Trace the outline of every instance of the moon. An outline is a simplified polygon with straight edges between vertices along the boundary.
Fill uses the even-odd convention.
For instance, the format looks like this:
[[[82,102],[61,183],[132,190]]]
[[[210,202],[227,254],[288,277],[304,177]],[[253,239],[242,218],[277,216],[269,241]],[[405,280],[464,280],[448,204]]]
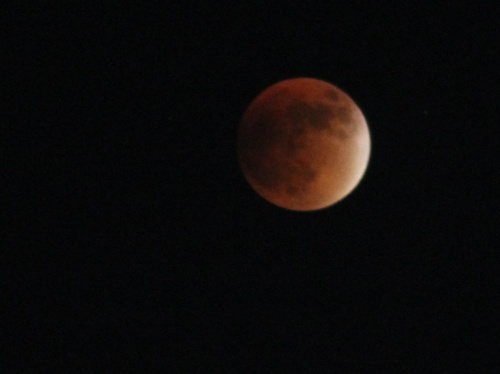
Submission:
[[[256,193],[269,202],[284,209],[299,211],[312,211],[326,208],[340,201],[352,192],[360,182],[367,168],[371,147],[369,128],[362,112],[353,100],[344,92],[333,84],[315,78],[292,78],[272,85],[259,94],[250,104],[242,116],[237,135],[237,149],[239,165],[245,178]]]

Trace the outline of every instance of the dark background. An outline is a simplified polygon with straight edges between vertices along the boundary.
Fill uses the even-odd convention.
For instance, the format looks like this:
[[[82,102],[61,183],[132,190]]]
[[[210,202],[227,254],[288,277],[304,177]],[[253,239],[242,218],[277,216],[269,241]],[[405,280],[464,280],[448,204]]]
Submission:
[[[6,110],[2,120],[2,177],[6,190],[4,250],[0,257],[2,298],[0,370],[5,373],[74,373],[291,372],[310,373],[355,372],[498,372],[496,348],[499,290],[494,233],[498,223],[497,163],[498,107],[496,58],[498,9],[483,2],[458,5],[451,1],[422,2],[209,2],[125,1],[74,5],[22,1],[2,11],[10,21],[2,25],[5,59],[2,63]],[[257,196],[242,177],[236,160],[235,140],[238,123],[247,105],[261,91],[278,80],[305,75],[336,83],[358,103],[368,120],[372,137],[372,157],[365,177],[353,194],[332,208],[312,213],[296,213],[276,208]]]

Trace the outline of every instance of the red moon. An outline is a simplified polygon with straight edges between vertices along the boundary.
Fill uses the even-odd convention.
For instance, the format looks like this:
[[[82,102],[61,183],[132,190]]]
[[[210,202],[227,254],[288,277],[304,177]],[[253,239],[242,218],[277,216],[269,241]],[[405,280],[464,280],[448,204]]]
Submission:
[[[363,114],[354,101],[339,88],[327,82],[311,78],[295,78],[279,82],[267,88],[252,101],[243,115],[238,131],[237,142],[238,159],[244,176],[252,188],[262,197],[271,203],[286,209],[298,211],[312,211],[329,207],[347,196],[358,185],[366,170],[370,156],[371,144],[369,129]]]

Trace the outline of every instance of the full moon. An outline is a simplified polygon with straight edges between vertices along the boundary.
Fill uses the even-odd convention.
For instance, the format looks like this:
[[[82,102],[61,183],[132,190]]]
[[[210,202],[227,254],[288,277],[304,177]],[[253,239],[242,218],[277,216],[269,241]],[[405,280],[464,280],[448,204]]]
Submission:
[[[310,78],[295,78],[279,82],[267,88],[252,101],[244,113],[239,126],[237,138],[237,148],[239,163],[244,176],[252,188],[267,201],[282,208],[297,211],[312,211],[326,208],[340,201],[352,192],[361,180],[366,170],[370,155],[371,143],[369,130],[364,115],[354,101],[340,89],[332,84],[321,80]]]

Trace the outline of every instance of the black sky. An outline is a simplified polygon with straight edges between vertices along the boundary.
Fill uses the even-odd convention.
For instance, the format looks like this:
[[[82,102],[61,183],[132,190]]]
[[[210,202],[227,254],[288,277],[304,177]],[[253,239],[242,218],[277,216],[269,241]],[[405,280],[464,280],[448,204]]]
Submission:
[[[462,5],[440,0],[424,6],[419,2],[247,2],[243,4],[145,1],[121,1],[99,6],[85,1],[79,5],[19,4],[7,13],[4,72],[7,109],[2,119],[4,162],[6,249],[1,256],[2,322],[0,361],[5,373],[56,373],[131,372],[146,373],[221,372],[238,373],[429,372],[497,372],[495,349],[499,280],[494,235],[498,222],[497,145],[498,141],[497,69],[498,9],[485,3]],[[365,178],[353,194],[332,208],[312,213],[293,213],[270,205],[252,192],[239,171],[235,151],[236,130],[244,109],[259,92],[279,80],[306,76],[326,80],[344,89],[364,111],[372,136],[372,156]]]

